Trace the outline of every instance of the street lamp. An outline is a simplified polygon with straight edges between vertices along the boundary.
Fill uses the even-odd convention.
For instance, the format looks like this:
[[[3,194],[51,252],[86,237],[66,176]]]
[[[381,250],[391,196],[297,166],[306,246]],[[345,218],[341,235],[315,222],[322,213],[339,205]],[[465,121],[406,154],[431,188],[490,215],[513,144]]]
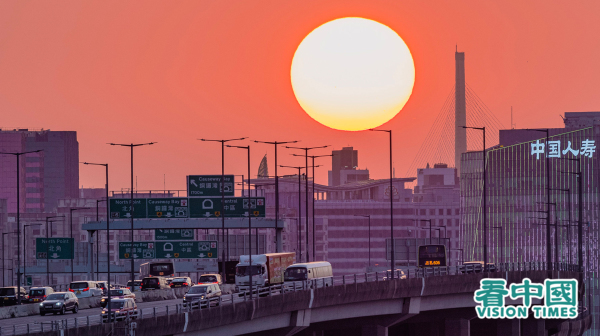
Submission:
[[[306,177],[305,185],[306,191],[306,237],[307,243],[306,241],[307,246],[306,253],[307,258],[306,259],[308,263],[310,261],[309,244],[309,239],[308,235],[309,227],[309,217],[308,194],[309,190],[308,185],[308,151],[314,149],[326,148],[328,145],[324,146],[310,147],[296,147],[286,146],[286,148],[291,149],[300,149],[305,151],[305,155]],[[313,161],[313,184],[314,182],[314,159]],[[313,223],[313,230],[314,228],[314,221]],[[314,237],[314,231],[313,234]],[[314,259],[314,254],[313,257]]]
[[[484,265],[487,266],[487,260],[488,262],[487,253],[487,239],[488,241],[487,232],[487,181],[486,158],[486,148],[485,144],[486,136],[486,127],[472,127],[462,126],[462,128],[466,129],[483,130],[483,149],[482,151],[483,161],[482,165],[483,183],[483,240],[484,244],[483,249],[484,261]]]
[[[133,249],[134,243],[134,202],[133,197],[134,189],[133,184],[134,180],[133,151],[134,147],[138,147],[143,146],[156,144],[156,142],[149,142],[151,143],[125,144],[121,144],[109,143],[109,145],[114,146],[130,147],[131,157],[131,182],[130,197],[131,231],[131,246]],[[133,285],[135,279],[134,274],[134,263],[135,261],[132,254],[131,259],[131,280]],[[133,291],[135,291],[135,286],[132,286]],[[107,198],[108,196],[108,187],[107,189]],[[108,165],[106,165],[106,166],[108,170]],[[109,206],[106,207],[109,208]]]
[[[254,143],[273,144],[275,151],[274,157],[275,167],[275,208],[276,214],[275,216],[276,232],[278,231],[279,207],[279,184],[277,170],[278,166],[277,161],[277,151],[278,145],[285,144],[293,143],[297,143],[299,141],[294,141],[280,142],[276,141],[272,142],[260,141],[255,140]],[[281,253],[281,246],[282,242],[278,239],[278,235],[276,234],[276,251]]]
[[[5,235],[11,234],[15,234],[17,232],[9,232],[5,233],[2,233],[2,278],[2,285],[4,288],[5,284],[5,273],[4,275],[5,269],[5,258],[4,254],[5,246],[5,238],[4,240]]]
[[[571,264],[571,250],[570,252],[571,246],[571,192],[570,188],[566,188],[568,189],[552,189],[550,190],[567,192],[568,198],[568,220],[567,233],[567,237],[568,245],[567,243],[568,259],[568,263]],[[556,212],[556,207],[555,210]]]
[[[299,249],[299,257],[298,262],[301,262],[302,256],[301,232],[301,169],[305,168],[300,166],[294,167],[296,166],[290,166],[280,165],[281,168],[291,168],[298,169],[298,216],[297,220],[298,232],[297,237]],[[308,238],[308,232],[307,234],[307,240]]]
[[[244,149],[247,150],[248,189],[248,213],[247,211],[248,217],[248,225],[249,229],[248,233],[249,243],[249,281],[250,299],[254,298],[253,297],[253,286],[252,282],[253,278],[252,255],[252,232],[251,219],[252,215],[251,210],[252,209],[251,204],[250,176],[251,172],[250,161],[250,146],[238,146],[226,145],[227,147],[232,148]]]
[[[390,202],[390,219],[391,241],[391,278],[394,279],[395,261],[394,233],[393,212],[393,174],[392,143],[392,130],[387,130],[369,129],[370,131],[374,131],[385,132],[389,133],[389,157],[390,179],[390,188],[389,192]]]
[[[65,217],[64,215],[59,215],[61,216],[47,216],[45,222],[46,220],[46,258],[47,278],[47,283],[48,287],[50,284],[50,280],[49,263],[50,260],[48,255],[49,253],[49,249],[48,251],[49,245],[49,239],[51,235],[51,228],[49,228],[49,224],[55,221],[50,221],[50,219],[53,219],[62,218],[63,221]]]
[[[24,225],[23,235],[24,235],[23,239],[24,251],[23,250],[24,256],[24,270],[23,272],[25,277],[26,273],[26,262],[27,264],[26,253],[27,250],[26,245],[26,229],[28,226],[32,226],[43,225],[40,223],[36,223],[38,224],[28,224]],[[26,279],[24,282],[26,283]]]
[[[225,182],[224,173],[224,148],[226,142],[243,140],[248,137],[242,137],[244,138],[226,139],[219,140],[207,139],[199,139],[197,140],[208,142],[220,142],[222,149],[221,166],[222,170],[221,179],[221,209],[222,227],[221,232],[222,254],[222,275],[223,279],[226,279],[225,261],[229,259],[228,252],[229,248],[228,244],[226,249],[225,246],[225,216],[224,207],[225,203],[224,192],[224,180]],[[227,244],[229,243],[228,236],[228,229],[227,232]]]
[[[105,167],[105,178],[106,200],[107,204],[106,205],[107,210],[106,217],[107,255],[107,288],[108,286],[107,295],[107,304],[109,308],[110,306],[111,295],[110,290],[111,283],[110,276],[110,212],[109,189],[109,168],[108,163],[97,163],[83,162],[83,164],[88,165],[92,165],[101,166]],[[131,291],[135,293],[135,285],[133,280],[132,282]],[[99,251],[98,249],[97,262],[97,271],[99,267]],[[97,212],[97,221],[98,219],[98,210]],[[130,212],[133,214],[133,211]],[[133,255],[132,258],[133,261]]]
[[[430,219],[419,219],[417,220],[413,219],[413,221],[416,221],[429,222],[429,235],[430,241],[429,243],[431,246],[432,242],[432,220]]]
[[[566,158],[565,160],[575,161],[578,165],[578,171],[574,173],[568,172],[563,172],[563,173],[576,175],[578,180],[578,264],[580,273],[583,269],[583,181],[582,183],[583,177],[581,167],[581,159]]]
[[[25,155],[31,153],[35,153],[43,151],[41,150],[34,150],[36,151],[20,152],[0,152],[0,154],[8,155],[12,155],[16,156],[17,172],[17,233],[17,262],[17,281],[18,289],[17,293],[20,293],[21,285],[20,259],[21,252],[20,245],[20,168],[20,156]],[[19,295],[17,299],[17,304],[21,305],[21,296]]]
[[[315,158],[324,157],[333,157],[333,153],[328,155],[324,155],[308,156],[313,159],[312,160],[312,174],[313,178],[312,185],[312,237],[313,245],[312,243],[313,251],[313,257],[316,261],[315,236],[315,199],[314,194],[315,178],[315,174],[314,170],[315,166],[315,161],[314,163]],[[302,155],[292,154],[294,156],[300,156]]]
[[[461,264],[464,263],[464,253],[463,249],[452,249],[452,250],[461,252],[461,256],[460,261],[461,259]],[[457,264],[458,266],[458,262],[457,260]]]
[[[96,235],[96,280],[99,280],[99,241],[100,233],[99,229]],[[103,202],[107,202],[106,206],[109,207],[108,202],[108,191],[107,194],[107,199],[101,200],[96,200],[96,222],[99,222],[99,203]],[[90,164],[88,163],[83,163],[86,164]],[[93,266],[92,269],[93,271]]]
[[[71,258],[71,282],[73,282],[74,278],[74,261],[75,243],[73,235],[73,211],[86,210],[91,208],[70,208],[70,237],[73,241],[72,251]]]
[[[544,150],[546,158],[546,179],[547,199],[546,203],[550,205],[550,165],[549,156],[546,150],[546,146],[548,146],[549,136],[549,129],[525,129],[531,131],[544,132],[546,135],[546,141],[544,145]],[[552,260],[551,247],[551,239],[550,216],[550,208],[551,207],[547,206],[546,227],[546,250],[547,267],[548,271]]]
[[[370,268],[371,266],[371,215],[353,215],[356,217],[363,217],[368,218],[368,264]]]

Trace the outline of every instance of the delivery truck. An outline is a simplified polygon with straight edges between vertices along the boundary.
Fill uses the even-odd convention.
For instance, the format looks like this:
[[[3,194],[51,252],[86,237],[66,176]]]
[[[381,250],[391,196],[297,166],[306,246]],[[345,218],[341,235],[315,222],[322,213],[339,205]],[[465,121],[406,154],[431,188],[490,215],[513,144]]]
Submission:
[[[250,259],[250,255],[240,255],[240,261],[236,267],[236,274],[235,278],[236,286],[239,291],[245,291],[249,290],[250,283],[249,276],[252,272],[252,285],[257,288],[280,284],[284,283],[284,272],[287,267],[295,263],[296,252],[285,252],[283,253],[271,253],[251,256],[251,266],[249,263]]]

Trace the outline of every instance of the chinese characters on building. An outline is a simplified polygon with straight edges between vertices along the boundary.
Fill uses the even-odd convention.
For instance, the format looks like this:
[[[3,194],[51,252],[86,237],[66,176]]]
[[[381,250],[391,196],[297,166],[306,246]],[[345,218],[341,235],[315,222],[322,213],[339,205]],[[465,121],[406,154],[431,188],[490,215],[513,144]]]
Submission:
[[[548,148],[546,148],[546,144],[542,143],[538,140],[531,144],[531,156],[536,155],[536,159],[539,160],[541,155],[546,154],[548,158],[560,158],[569,155],[576,157],[581,156],[592,158],[596,148],[594,140],[587,139],[582,141],[579,147],[575,148],[571,141],[567,141],[561,144],[561,140],[557,140],[547,141]]]

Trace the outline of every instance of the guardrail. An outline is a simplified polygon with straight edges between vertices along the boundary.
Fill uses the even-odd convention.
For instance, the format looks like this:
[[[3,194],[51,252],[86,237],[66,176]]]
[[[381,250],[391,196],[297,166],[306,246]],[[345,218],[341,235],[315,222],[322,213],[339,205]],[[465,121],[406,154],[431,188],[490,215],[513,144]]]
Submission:
[[[196,309],[210,309],[215,306],[226,305],[253,299],[258,300],[262,297],[274,295],[283,295],[287,293],[331,286],[335,286],[369,282],[387,281],[392,280],[392,271],[362,273],[310,280],[258,288],[252,291],[252,295],[247,291],[224,295],[214,298],[196,300],[190,303],[184,303],[139,309],[136,318],[141,319],[189,312]],[[394,270],[393,279],[403,279],[453,275],[458,276],[468,274],[485,272],[536,271],[550,270],[557,271],[577,271],[580,266],[571,264],[536,262],[525,262],[521,263],[509,263],[491,264],[484,268],[482,264],[472,264],[466,265]],[[102,318],[100,314],[91,316],[70,318],[49,322],[39,322],[0,328],[0,336],[9,335],[21,335],[34,332],[49,331],[102,324]]]

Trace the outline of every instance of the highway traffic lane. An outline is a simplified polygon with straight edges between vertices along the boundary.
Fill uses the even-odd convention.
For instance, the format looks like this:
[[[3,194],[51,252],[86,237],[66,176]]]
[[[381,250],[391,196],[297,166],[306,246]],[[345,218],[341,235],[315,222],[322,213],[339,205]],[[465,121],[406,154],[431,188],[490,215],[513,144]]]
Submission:
[[[45,323],[53,321],[91,316],[100,316],[102,308],[98,307],[99,308],[93,308],[80,310],[76,315],[69,311],[64,314],[66,315],[55,315],[51,314],[44,316],[38,315],[34,315],[23,317],[13,318],[0,320],[0,326],[4,327],[32,323]],[[168,305],[172,306],[183,302],[183,299],[172,299],[174,300],[169,300],[137,303],[138,309],[157,307],[162,307]],[[79,319],[79,323],[86,323]]]

